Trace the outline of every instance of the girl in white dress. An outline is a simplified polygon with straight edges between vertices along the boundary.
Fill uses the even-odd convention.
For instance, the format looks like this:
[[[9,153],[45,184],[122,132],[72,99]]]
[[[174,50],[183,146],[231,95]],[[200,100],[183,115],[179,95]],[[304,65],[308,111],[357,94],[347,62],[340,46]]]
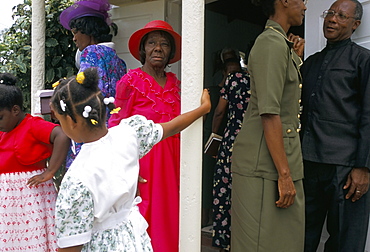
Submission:
[[[114,109],[113,98],[103,98],[98,85],[98,78],[96,69],[90,68],[74,77],[60,81],[51,100],[51,110],[59,121],[65,133],[76,142],[83,142],[82,149],[63,179],[57,200],[56,209],[56,226],[59,252],[72,251],[120,251],[131,252],[152,251],[149,237],[146,232],[147,224],[144,218],[140,215],[137,205],[141,201],[140,197],[135,197],[139,170],[139,159],[151,150],[153,145],[164,139],[181,131],[210,110],[210,102],[208,92],[204,91],[202,97],[201,106],[166,123],[156,124],[142,116],[134,116],[122,120],[120,124],[108,130],[105,123],[106,107]]]

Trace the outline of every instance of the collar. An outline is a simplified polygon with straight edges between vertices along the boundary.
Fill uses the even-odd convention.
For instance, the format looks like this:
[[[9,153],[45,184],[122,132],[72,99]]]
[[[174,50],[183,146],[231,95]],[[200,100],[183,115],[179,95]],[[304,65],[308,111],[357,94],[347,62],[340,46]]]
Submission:
[[[347,45],[352,42],[350,37],[349,39],[348,37],[348,39],[343,40],[333,43],[331,43],[327,42],[327,44],[325,48],[326,49],[331,50],[329,49],[334,49]]]
[[[103,45],[109,47],[113,49],[115,49],[115,44],[112,42],[101,42],[103,43],[98,43],[98,45]]]
[[[75,55],[75,67],[76,65],[77,69],[80,69],[80,61],[82,50],[81,52],[78,48]],[[113,49],[115,49],[115,45],[114,42],[101,42],[103,43],[98,43],[98,45],[101,45],[109,47]]]
[[[294,43],[288,39],[286,34],[281,25],[276,22],[272,20],[268,19],[265,26],[265,31],[268,29],[270,29],[277,33],[284,38],[286,42],[292,53],[293,53],[297,56],[292,58],[296,66],[299,67],[303,64],[303,62],[301,58],[294,52],[293,48]]]
[[[284,38],[285,39],[287,43],[290,48],[293,48],[293,42],[288,39],[286,34],[284,30],[283,29],[280,24],[272,20],[268,19],[265,26],[265,32],[268,29],[270,29],[274,31]]]

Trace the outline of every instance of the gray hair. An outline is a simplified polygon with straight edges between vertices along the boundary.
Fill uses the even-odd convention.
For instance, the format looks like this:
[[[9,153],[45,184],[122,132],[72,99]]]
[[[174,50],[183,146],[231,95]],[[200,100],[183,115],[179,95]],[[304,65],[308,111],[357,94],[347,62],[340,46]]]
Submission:
[[[357,0],[349,0],[356,4],[354,16],[355,20],[361,20],[363,15],[363,7],[361,3]]]

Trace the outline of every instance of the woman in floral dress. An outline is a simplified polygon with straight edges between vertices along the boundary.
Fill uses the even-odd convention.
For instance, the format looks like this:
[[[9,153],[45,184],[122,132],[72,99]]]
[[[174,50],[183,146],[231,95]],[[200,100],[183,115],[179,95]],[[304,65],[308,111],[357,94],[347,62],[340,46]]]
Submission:
[[[108,0],[78,0],[71,6],[63,11],[60,16],[60,22],[66,30],[70,30],[73,35],[73,39],[78,50],[76,56],[76,65],[81,73],[88,68],[93,67],[97,68],[99,75],[99,87],[104,97],[115,97],[116,91],[116,83],[127,71],[126,63],[117,54],[114,48],[114,44],[112,38],[111,30],[116,30],[116,25],[110,21],[108,12],[111,7]],[[77,144],[72,141],[71,146],[66,162],[66,168],[68,169],[80,150],[82,144]],[[111,115],[107,113],[107,121]]]
[[[220,100],[216,109],[214,117],[212,131],[217,132],[221,119],[226,111],[228,120],[217,156],[217,161],[214,172],[213,199],[213,236],[212,245],[219,248],[223,251],[230,249],[230,228],[231,186],[231,160],[233,144],[236,137],[242,125],[244,114],[248,105],[250,94],[250,89],[249,76],[246,72],[242,71],[238,59],[231,59],[224,61],[226,71],[230,73],[225,82],[224,86],[220,92]]]

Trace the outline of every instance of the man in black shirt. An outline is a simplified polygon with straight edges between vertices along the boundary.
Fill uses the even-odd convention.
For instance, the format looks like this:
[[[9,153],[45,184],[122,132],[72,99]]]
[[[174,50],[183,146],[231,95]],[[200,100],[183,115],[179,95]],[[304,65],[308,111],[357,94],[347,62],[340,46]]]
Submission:
[[[306,201],[306,224],[305,251],[316,251],[319,243],[324,222],[327,217],[327,229],[330,236],[325,245],[325,251],[364,251],[366,241],[369,218],[370,203],[369,182],[370,154],[370,51],[351,41],[351,36],[360,24],[363,11],[361,3],[356,0],[337,0],[328,10],[323,12],[324,22],[323,27],[324,35],[327,40],[327,46],[321,51],[309,57],[305,62],[302,68],[303,81],[302,98],[303,111],[301,135],[305,174],[304,185]]]

